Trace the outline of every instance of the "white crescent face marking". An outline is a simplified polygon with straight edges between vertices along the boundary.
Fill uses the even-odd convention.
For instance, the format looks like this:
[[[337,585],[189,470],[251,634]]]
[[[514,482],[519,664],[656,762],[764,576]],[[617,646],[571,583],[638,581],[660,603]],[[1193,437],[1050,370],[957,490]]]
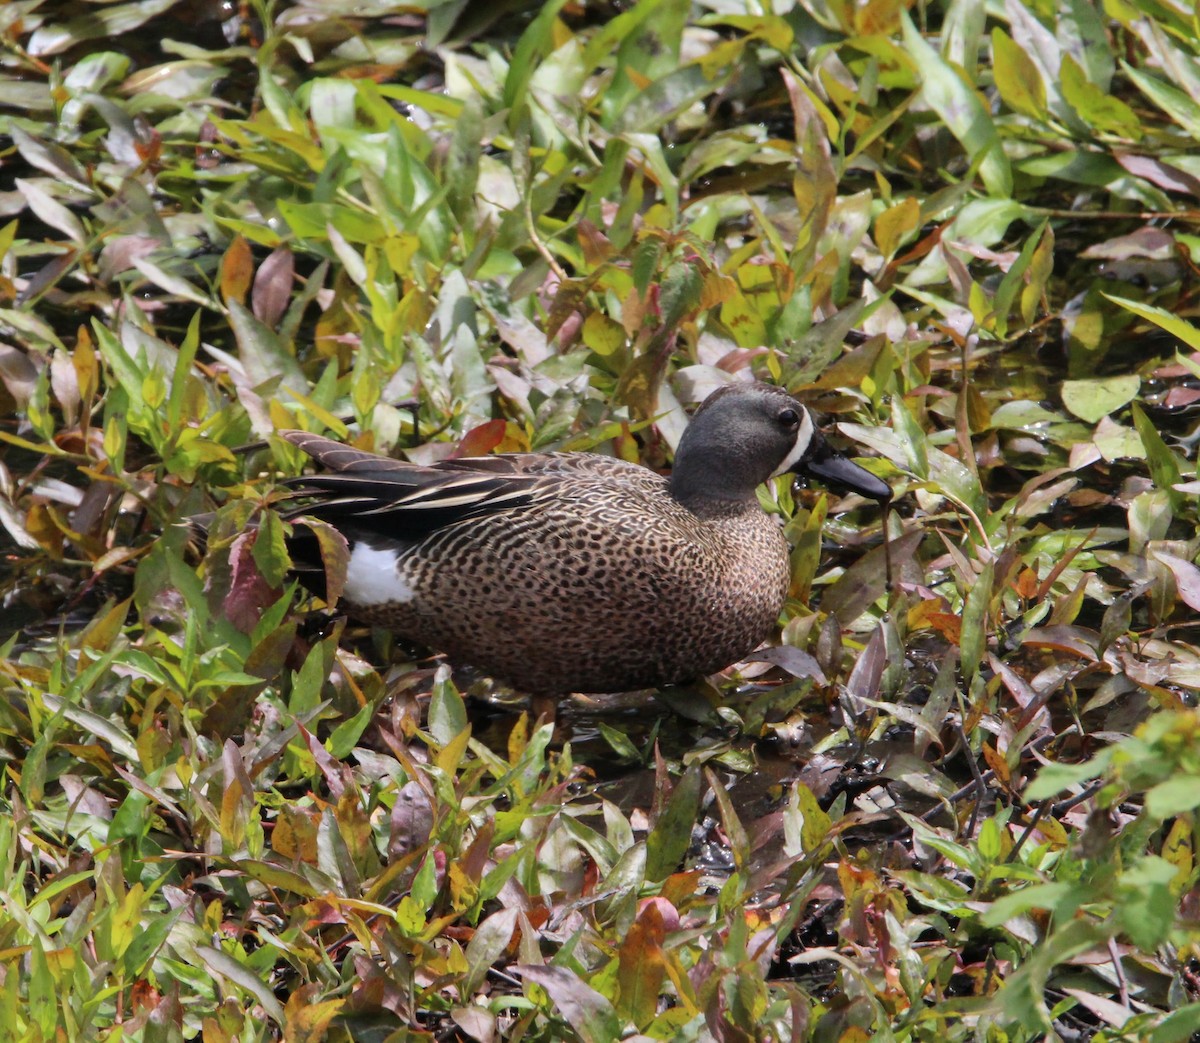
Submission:
[[[365,607],[394,603],[406,604],[414,599],[415,592],[402,573],[395,552],[376,549],[364,542],[358,542],[354,547],[347,565],[344,595],[350,602]]]
[[[795,442],[792,449],[772,475],[773,477],[790,471],[803,456],[808,449],[813,436],[814,428],[811,415],[807,409],[801,409],[801,422],[796,434]]]

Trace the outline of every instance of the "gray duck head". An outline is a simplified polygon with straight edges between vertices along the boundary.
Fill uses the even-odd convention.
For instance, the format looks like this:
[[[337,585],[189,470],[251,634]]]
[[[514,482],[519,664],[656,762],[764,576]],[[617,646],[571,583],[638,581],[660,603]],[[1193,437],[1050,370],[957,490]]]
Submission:
[[[787,472],[814,478],[838,489],[852,491],[883,504],[892,498],[890,486],[827,444],[807,408],[782,389],[763,383],[723,385],[699,406],[679,443],[670,480],[670,494],[684,504],[709,500],[742,501],[755,500],[757,487],[775,475]]]

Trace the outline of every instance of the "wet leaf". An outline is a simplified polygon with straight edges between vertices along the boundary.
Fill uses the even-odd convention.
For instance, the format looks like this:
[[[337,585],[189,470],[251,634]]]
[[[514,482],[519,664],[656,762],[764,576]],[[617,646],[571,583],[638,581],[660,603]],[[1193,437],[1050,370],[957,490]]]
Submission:
[[[677,870],[691,840],[691,828],[699,804],[702,788],[702,776],[698,764],[687,769],[677,783],[647,838],[646,878],[658,882]]]
[[[1095,423],[1126,405],[1136,397],[1141,387],[1141,380],[1135,373],[1125,376],[1065,381],[1062,386],[1063,403],[1073,414],[1090,423]]]

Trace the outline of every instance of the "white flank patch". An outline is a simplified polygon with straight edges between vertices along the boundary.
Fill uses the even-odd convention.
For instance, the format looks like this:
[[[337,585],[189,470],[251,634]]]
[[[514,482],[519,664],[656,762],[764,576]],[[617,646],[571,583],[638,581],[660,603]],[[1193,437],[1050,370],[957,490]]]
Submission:
[[[813,423],[811,415],[807,409],[802,409],[801,414],[801,422],[797,432],[795,442],[791,450],[779,466],[773,473],[772,477],[789,472],[803,456],[808,449],[813,436]]]
[[[347,567],[344,594],[349,601],[362,606],[372,606],[390,603],[409,603],[416,593],[401,572],[394,550],[379,550],[359,541],[354,547]]]

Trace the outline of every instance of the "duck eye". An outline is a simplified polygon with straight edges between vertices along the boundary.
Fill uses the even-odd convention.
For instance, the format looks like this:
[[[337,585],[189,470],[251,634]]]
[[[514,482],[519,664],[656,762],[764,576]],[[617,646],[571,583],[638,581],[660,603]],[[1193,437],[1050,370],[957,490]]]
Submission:
[[[799,425],[800,421],[800,417],[797,411],[792,408],[784,408],[778,415],[778,419],[781,424],[787,428],[793,428]]]

